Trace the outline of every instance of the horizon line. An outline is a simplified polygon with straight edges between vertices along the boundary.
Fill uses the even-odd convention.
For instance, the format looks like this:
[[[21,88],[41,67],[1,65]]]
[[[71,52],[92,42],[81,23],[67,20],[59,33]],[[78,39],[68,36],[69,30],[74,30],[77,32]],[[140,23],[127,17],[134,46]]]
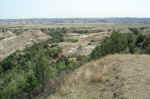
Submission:
[[[34,18],[0,18],[0,20],[24,20],[37,19],[103,19],[116,18],[121,18],[122,19],[127,18],[134,19],[132,18],[137,19],[150,19],[150,17],[50,17],[52,18],[48,17],[38,17],[40,18],[36,17],[32,17]]]

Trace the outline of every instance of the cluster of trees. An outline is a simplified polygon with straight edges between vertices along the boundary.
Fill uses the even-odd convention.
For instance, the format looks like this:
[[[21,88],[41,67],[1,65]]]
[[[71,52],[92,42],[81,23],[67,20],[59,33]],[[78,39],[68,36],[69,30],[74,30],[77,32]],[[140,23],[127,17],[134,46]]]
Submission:
[[[81,28],[77,27],[79,28],[72,28],[74,27],[67,29],[68,32],[73,33],[85,34],[89,33],[93,33],[104,32],[104,30],[102,29],[94,29],[79,27]]]
[[[77,33],[84,34],[90,32],[87,30],[76,29],[72,30],[73,33]]]
[[[64,42],[70,42],[75,43],[79,41],[76,39],[65,39]]]
[[[6,28],[0,28],[0,32],[7,32],[9,30]]]
[[[21,29],[13,29],[9,31],[11,31],[17,35],[19,35],[23,33],[23,32],[28,30],[29,29],[25,29],[19,28]]]
[[[42,28],[41,31],[48,34],[48,35],[52,36],[53,40],[56,42],[63,42],[64,40],[64,33],[68,32],[67,31],[67,29],[65,28]]]
[[[126,53],[137,54],[135,53],[142,54],[150,54],[150,35],[144,35],[142,32],[143,29],[134,28],[130,28],[128,29],[132,32],[126,33],[122,33],[118,31],[113,31],[111,36],[104,39],[93,51],[90,56],[92,60],[93,59],[97,59],[104,56],[109,54],[120,53]]]
[[[83,64],[85,60],[82,62],[79,60],[83,58],[78,56],[77,61],[70,60],[66,57],[62,55],[61,54],[62,50],[60,47],[52,45],[49,44],[53,41],[45,41],[38,44],[35,44],[31,47],[29,47],[22,51],[18,51],[14,53],[0,63],[0,99],[21,99],[22,97],[26,97],[26,99],[31,99],[35,96],[36,96],[44,90],[46,84],[49,80],[53,80],[60,76],[62,72],[68,72],[72,71],[76,68]],[[49,90],[52,92],[52,89]]]
[[[0,37],[0,40],[6,39],[4,37]]]
[[[76,33],[83,34],[90,33],[94,33],[103,32],[105,31],[101,29],[97,30],[99,29],[95,30],[82,29],[72,29],[71,32]]]

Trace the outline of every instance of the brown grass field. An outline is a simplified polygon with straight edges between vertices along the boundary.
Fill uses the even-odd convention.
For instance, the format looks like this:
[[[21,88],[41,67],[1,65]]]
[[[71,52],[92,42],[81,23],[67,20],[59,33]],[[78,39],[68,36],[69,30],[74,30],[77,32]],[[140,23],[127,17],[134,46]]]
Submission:
[[[148,55],[110,55],[102,59],[95,61],[93,61],[85,65],[78,69],[70,75],[66,76],[64,82],[64,83],[60,89],[53,95],[47,98],[48,99],[149,99],[150,95],[149,74],[150,76],[150,65],[149,67],[150,62],[149,60],[150,56]]]

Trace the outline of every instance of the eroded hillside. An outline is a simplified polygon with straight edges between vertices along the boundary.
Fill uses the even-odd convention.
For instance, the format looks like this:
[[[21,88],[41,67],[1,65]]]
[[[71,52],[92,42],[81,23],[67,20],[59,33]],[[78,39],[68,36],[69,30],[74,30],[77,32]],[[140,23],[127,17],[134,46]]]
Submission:
[[[0,34],[3,36],[7,37],[3,39],[0,41],[0,60],[1,60],[8,56],[17,50],[23,49],[27,46],[31,46],[33,43],[43,41],[41,40],[46,40],[50,38],[51,37],[47,35],[38,30],[33,30],[29,31],[26,31],[19,35],[16,35],[10,32],[2,33]],[[4,34],[6,35],[2,35],[2,34]]]

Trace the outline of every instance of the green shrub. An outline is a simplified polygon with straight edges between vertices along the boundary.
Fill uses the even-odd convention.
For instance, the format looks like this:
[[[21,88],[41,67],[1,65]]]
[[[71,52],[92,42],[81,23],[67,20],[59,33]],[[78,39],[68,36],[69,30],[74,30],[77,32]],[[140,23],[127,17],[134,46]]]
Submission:
[[[88,62],[89,60],[89,56],[84,56],[78,55],[76,58],[77,62],[81,65],[82,65]]]
[[[2,32],[7,32],[9,30],[6,28],[0,28]]]
[[[150,35],[149,35],[147,36],[146,36],[143,42],[143,47],[142,45],[143,49],[143,53],[150,54]]]
[[[32,98],[40,93],[44,91],[46,83],[50,80],[52,80],[59,76],[61,73],[62,72],[66,72],[71,71],[78,67],[79,65],[69,60],[64,56],[60,56],[62,51],[62,50],[60,47],[56,46],[49,46],[49,42],[51,41],[46,41],[38,44],[34,44],[32,47],[29,47],[22,51],[17,51],[0,63],[0,99],[21,99],[17,97],[22,95],[28,99]],[[51,60],[55,59],[56,61],[54,62]],[[38,86],[38,91],[37,89]]]
[[[104,39],[93,51],[90,56],[92,60],[93,59],[96,59],[109,54],[120,53],[127,53],[136,54],[136,53],[140,54],[147,53],[145,54],[150,54],[150,35],[145,35],[140,32],[139,29],[135,28],[128,28],[133,32],[129,33],[121,33],[117,31],[113,31],[111,36]]]
[[[17,35],[19,35],[25,31],[27,30],[25,29],[15,29],[11,31]]]
[[[48,53],[49,57],[55,58],[59,56],[59,55],[62,51],[63,50],[59,47],[55,47],[53,48],[49,48],[48,51],[49,55]]]
[[[128,44],[129,52],[133,54],[136,53],[143,53],[144,50],[143,45],[144,42],[146,38],[146,35],[143,35],[143,34],[139,32],[134,32],[136,33],[128,33],[127,36],[128,40]]]
[[[138,35],[140,32],[141,31],[137,28],[128,28],[133,34]]]
[[[64,42],[71,42],[74,43],[79,41],[75,39],[74,39],[66,39],[68,40],[64,40]]]
[[[83,34],[90,32],[87,30],[83,30],[79,29],[81,30],[77,29],[79,30],[74,30],[71,32]]]
[[[1,40],[5,39],[5,37],[0,37],[0,41]]]
[[[63,36],[64,38],[64,33],[68,32],[67,31],[67,29],[65,28],[59,28],[53,29],[55,28],[52,29],[48,28],[46,29],[42,28],[41,31],[48,34],[48,35],[52,36],[54,42],[63,42],[64,40]]]
[[[126,50],[128,45],[128,41],[126,37],[127,36],[123,36],[125,35],[117,31],[113,31],[111,37],[107,38],[104,39],[100,44],[101,45],[99,45],[95,48],[91,54],[91,58],[95,59],[106,55],[109,54],[120,53],[124,50]]]

